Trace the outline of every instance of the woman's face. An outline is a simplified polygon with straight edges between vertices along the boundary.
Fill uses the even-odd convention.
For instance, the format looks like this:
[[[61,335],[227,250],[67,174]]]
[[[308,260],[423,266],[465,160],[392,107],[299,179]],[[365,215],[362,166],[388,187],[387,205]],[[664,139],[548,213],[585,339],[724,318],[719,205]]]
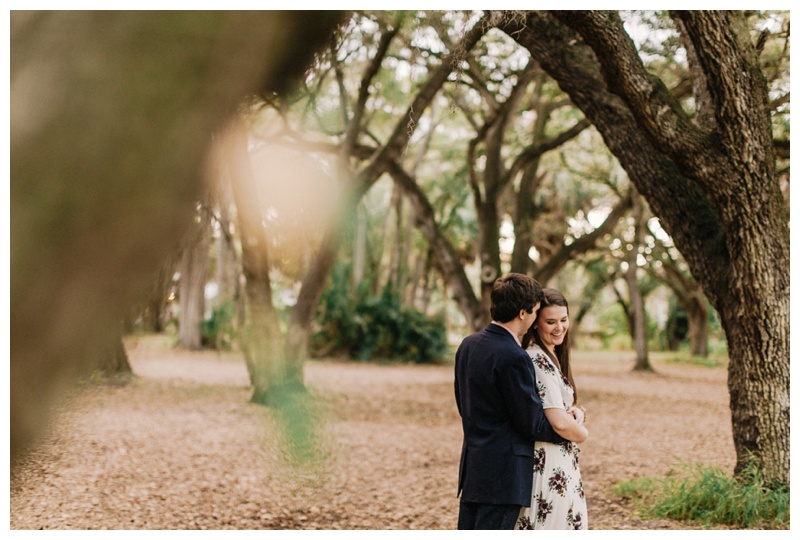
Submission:
[[[537,331],[543,343],[549,350],[554,351],[555,346],[562,344],[569,328],[569,320],[567,308],[563,306],[548,306],[540,308],[536,323],[537,327]]]

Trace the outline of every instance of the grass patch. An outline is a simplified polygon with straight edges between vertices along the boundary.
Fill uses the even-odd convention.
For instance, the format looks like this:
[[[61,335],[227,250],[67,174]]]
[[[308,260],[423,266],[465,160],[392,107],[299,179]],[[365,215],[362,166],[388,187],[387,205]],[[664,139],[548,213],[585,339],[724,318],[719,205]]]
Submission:
[[[634,502],[643,516],[668,518],[696,523],[705,528],[724,526],[745,529],[788,529],[790,520],[790,499],[788,485],[770,489],[762,479],[753,460],[738,479],[715,467],[682,465],[678,470],[672,469],[664,479],[640,478],[618,484],[614,489],[615,493]]]
[[[726,366],[729,361],[727,355],[715,354],[710,354],[706,357],[693,355],[687,351],[680,351],[673,353],[665,354],[662,356],[658,356],[658,360],[666,363],[670,363],[686,365],[695,365],[713,368],[716,367]]]
[[[78,376],[76,382],[78,387],[95,386],[108,386],[119,387],[126,386],[135,380],[136,377],[133,372],[108,373],[99,369],[95,369],[85,375]]]

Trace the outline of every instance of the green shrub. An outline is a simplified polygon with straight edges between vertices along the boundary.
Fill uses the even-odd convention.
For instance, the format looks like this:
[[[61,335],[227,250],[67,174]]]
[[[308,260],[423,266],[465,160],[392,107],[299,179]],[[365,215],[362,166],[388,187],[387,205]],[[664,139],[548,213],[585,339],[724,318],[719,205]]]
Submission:
[[[698,523],[707,528],[718,525],[747,529],[755,528],[782,529],[789,528],[790,517],[789,492],[788,486],[769,487],[762,479],[754,459],[738,477],[734,478],[718,468],[697,465],[693,467],[684,466],[678,471],[672,470],[664,479],[640,478],[621,483],[614,488],[615,493],[635,501],[641,512],[646,516],[667,518]]]
[[[210,318],[202,321],[201,330],[202,342],[204,346],[220,350],[230,350],[231,346],[235,339],[234,319],[236,311],[236,304],[235,300],[230,300],[213,309]]]
[[[447,349],[445,325],[441,319],[430,318],[417,311],[402,305],[397,295],[386,289],[377,297],[369,294],[367,284],[362,284],[354,294],[350,292],[348,267],[339,264],[333,272],[331,286],[323,293],[320,309],[317,314],[317,322],[322,329],[312,336],[310,348],[315,356],[344,355],[364,362],[377,358],[406,360],[417,363],[429,363],[439,361],[444,355]]]

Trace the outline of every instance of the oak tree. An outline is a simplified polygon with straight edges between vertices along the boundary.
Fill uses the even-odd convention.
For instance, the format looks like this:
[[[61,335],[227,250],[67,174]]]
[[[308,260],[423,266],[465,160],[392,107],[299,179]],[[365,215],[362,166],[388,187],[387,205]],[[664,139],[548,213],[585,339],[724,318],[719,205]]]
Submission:
[[[725,11],[683,11],[672,13],[691,49],[690,57],[697,109],[688,111],[662,81],[647,70],[618,13],[605,11],[538,11],[534,12],[493,12],[493,21],[528,50],[593,123],[672,239],[720,316],[729,348],[729,385],[734,443],[737,453],[737,472],[754,456],[768,482],[789,483],[789,238],[787,214],[776,167],[769,91],[755,41],[749,32],[744,13]]]

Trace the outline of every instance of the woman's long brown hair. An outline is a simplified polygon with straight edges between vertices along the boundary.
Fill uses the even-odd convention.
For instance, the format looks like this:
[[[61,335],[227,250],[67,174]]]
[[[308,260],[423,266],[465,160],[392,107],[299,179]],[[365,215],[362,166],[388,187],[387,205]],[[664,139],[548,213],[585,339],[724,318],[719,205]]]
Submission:
[[[523,337],[522,342],[523,348],[527,349],[530,345],[531,341],[535,342],[556,364],[566,377],[574,392],[574,401],[573,405],[577,404],[578,398],[577,388],[572,375],[570,361],[570,350],[569,329],[566,333],[562,344],[555,346],[555,355],[554,357],[544,344],[536,328],[537,323],[541,314],[543,308],[551,306],[561,306],[567,308],[567,315],[569,315],[569,308],[567,300],[558,290],[551,288],[544,288],[543,291],[544,296],[536,320]]]

